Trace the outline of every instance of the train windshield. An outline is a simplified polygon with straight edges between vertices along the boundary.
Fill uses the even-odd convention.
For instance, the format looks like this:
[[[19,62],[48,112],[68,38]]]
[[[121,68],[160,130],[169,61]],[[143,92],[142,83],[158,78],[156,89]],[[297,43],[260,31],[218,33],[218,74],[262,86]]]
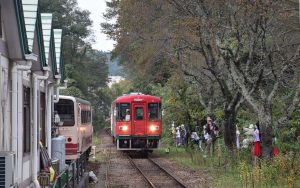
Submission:
[[[135,120],[143,120],[144,118],[144,111],[143,107],[136,107],[135,110]]]
[[[73,126],[75,124],[74,115],[74,102],[72,100],[64,99],[60,99],[58,103],[55,103],[54,108],[54,109],[58,114],[61,122],[63,123],[62,126]]]
[[[129,121],[130,119],[130,103],[118,103],[116,104],[117,118],[115,118],[119,121]]]
[[[148,119],[151,120],[160,120],[161,118],[161,103],[149,103],[148,106]]]

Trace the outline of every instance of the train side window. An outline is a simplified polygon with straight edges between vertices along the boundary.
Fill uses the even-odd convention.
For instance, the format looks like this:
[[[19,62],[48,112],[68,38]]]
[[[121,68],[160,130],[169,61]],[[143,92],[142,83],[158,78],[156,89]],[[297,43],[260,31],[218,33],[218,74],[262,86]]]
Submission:
[[[91,123],[91,111],[88,111],[88,122]]]
[[[81,110],[81,122],[82,124],[86,123],[85,111],[83,110]]]
[[[130,111],[130,103],[117,103],[116,106],[117,114],[117,118],[115,118],[119,121],[124,121],[126,116],[126,112],[129,111]]]
[[[144,114],[144,112],[143,107],[136,107],[135,110],[135,120],[143,120]]]
[[[149,103],[148,106],[148,119],[151,120],[156,120],[161,119],[161,103]]]
[[[90,123],[91,121],[91,112],[89,111],[82,110],[81,113],[81,120],[82,124]]]

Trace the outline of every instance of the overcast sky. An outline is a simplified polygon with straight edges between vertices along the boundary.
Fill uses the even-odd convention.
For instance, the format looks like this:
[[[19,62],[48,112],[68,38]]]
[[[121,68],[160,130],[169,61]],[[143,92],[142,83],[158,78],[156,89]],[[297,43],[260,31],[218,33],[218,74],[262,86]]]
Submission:
[[[106,0],[76,0],[78,1],[78,5],[81,9],[85,9],[90,11],[91,12],[90,17],[93,21],[93,27],[95,38],[95,44],[93,44],[93,48],[99,50],[106,51],[110,51],[114,48],[113,45],[115,42],[111,40],[108,39],[105,34],[101,33],[100,24],[101,23],[105,20],[102,16],[106,9]]]

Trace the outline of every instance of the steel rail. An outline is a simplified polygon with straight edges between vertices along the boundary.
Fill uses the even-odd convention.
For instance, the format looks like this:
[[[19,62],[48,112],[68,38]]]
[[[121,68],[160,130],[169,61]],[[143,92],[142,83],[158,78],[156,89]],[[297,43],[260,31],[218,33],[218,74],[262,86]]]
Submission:
[[[175,180],[178,184],[184,188],[188,188],[188,186],[184,184],[181,180],[178,179],[174,176],[167,170],[157,163],[152,159],[148,157],[145,159],[147,159],[156,166],[168,176]],[[152,182],[141,169],[140,169],[129,155],[124,153],[134,168],[136,168],[140,173],[149,185],[153,188],[157,187],[152,183]],[[104,131],[110,136],[111,136],[110,129],[108,128]]]
[[[105,132],[110,136],[112,136],[110,130],[110,128],[105,128]]]
[[[111,149],[110,147],[108,153],[109,154],[105,153],[105,160],[106,164],[105,171],[105,187],[108,188],[110,187],[109,170],[110,171],[111,162],[110,158],[111,154]],[[105,128],[105,133],[110,136],[111,136],[111,134],[109,130],[111,129],[109,128]],[[96,152],[96,154],[103,151],[100,150]]]
[[[129,155],[128,154],[126,155],[132,165],[141,173],[143,177],[149,185],[153,188],[155,188],[155,186],[151,181],[143,172],[135,163]]]
[[[111,153],[111,151],[109,148],[109,152],[106,157],[106,165],[105,174],[106,178],[105,176],[106,181],[105,182],[105,186],[109,188],[110,187],[110,183],[109,174],[111,163],[110,157]]]
[[[180,180],[174,176],[167,170],[152,159],[148,157],[146,158],[158,167],[170,177],[175,180],[178,184],[184,188],[188,188],[188,186],[186,185]]]

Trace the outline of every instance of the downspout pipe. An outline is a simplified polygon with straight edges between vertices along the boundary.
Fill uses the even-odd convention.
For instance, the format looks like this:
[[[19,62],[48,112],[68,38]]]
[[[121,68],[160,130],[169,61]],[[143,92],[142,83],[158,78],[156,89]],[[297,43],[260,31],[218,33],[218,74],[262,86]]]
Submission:
[[[32,153],[31,152],[32,162],[32,180],[35,185],[36,188],[40,188],[40,184],[39,183],[37,173],[38,169],[37,168],[37,157],[39,144],[38,141],[38,137],[37,139],[39,129],[38,116],[39,112],[38,111],[38,97],[37,93],[39,88],[39,80],[44,80],[48,79],[49,75],[49,68],[48,70],[44,68],[44,75],[42,76],[34,74],[33,75],[33,120],[32,141],[32,145],[31,149]]]
[[[49,82],[47,84],[47,115],[47,142],[47,149],[49,157],[51,158],[51,135],[52,119],[52,104],[53,88],[53,83]]]
[[[63,89],[67,89],[67,80],[64,80],[64,86],[59,86],[59,84],[57,88],[56,86],[56,91],[54,101],[54,103],[58,103],[59,101],[59,90]]]
[[[2,66],[0,63],[0,89],[1,87],[0,96],[0,150],[3,151],[4,149],[4,144],[3,139],[5,136],[3,127],[4,117],[4,112],[2,112],[3,107],[2,104],[2,96],[3,90],[2,92],[3,88],[2,80],[3,70]],[[1,59],[0,62],[1,63]]]
[[[22,130],[20,130],[22,126],[22,120],[23,118],[21,113],[23,108],[19,109],[21,102],[20,98],[22,97],[22,73],[19,74],[19,71],[28,71],[31,69],[33,60],[37,60],[37,56],[33,54],[26,56],[26,64],[24,65],[20,65],[15,62],[13,64],[11,72],[12,74],[12,98],[11,109],[12,137],[12,146],[11,150],[15,153],[15,162],[14,173],[15,171],[14,179],[18,184],[21,183],[21,171],[17,168],[22,162],[22,153],[21,146],[22,142],[18,142],[18,138],[21,139]],[[19,102],[18,100],[19,97]]]
[[[18,113],[16,113],[17,111],[18,105],[18,72],[19,70],[26,71],[31,69],[32,63],[31,61],[26,61],[27,65],[18,65],[18,64],[14,62],[13,64],[12,71],[12,112],[12,151],[16,153],[17,153],[17,143],[18,137],[17,133]],[[20,82],[19,84],[21,84]]]

